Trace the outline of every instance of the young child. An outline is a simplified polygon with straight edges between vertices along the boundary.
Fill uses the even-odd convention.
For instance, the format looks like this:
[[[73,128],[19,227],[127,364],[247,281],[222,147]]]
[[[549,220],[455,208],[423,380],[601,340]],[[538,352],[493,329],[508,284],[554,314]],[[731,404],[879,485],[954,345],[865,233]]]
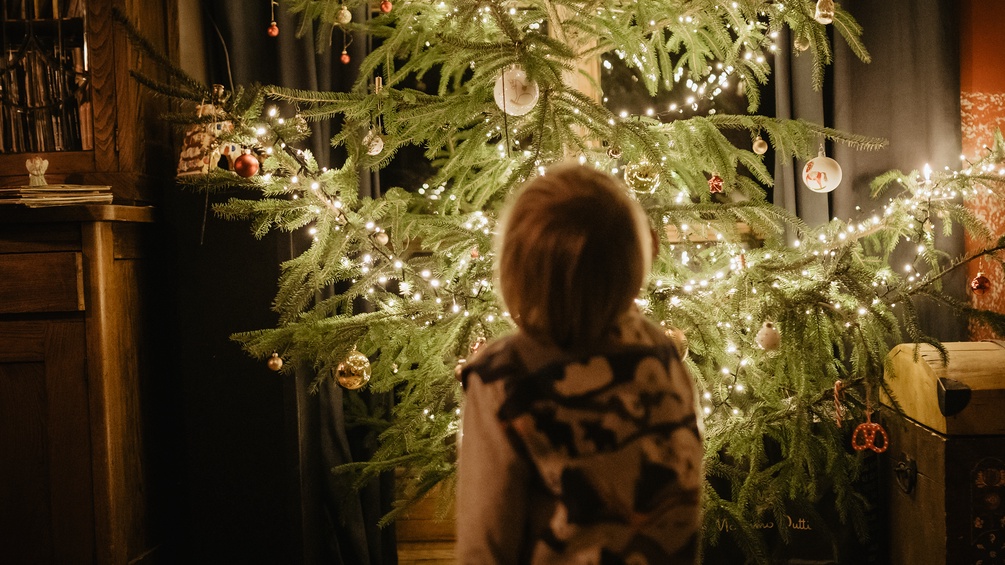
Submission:
[[[458,562],[465,564],[596,564],[621,563],[663,565],[695,562],[699,531],[702,448],[693,384],[670,339],[635,308],[634,301],[650,268],[655,244],[644,212],[618,180],[587,166],[559,165],[522,188],[503,221],[498,241],[499,289],[519,331],[484,346],[462,371],[465,393],[457,499]]]

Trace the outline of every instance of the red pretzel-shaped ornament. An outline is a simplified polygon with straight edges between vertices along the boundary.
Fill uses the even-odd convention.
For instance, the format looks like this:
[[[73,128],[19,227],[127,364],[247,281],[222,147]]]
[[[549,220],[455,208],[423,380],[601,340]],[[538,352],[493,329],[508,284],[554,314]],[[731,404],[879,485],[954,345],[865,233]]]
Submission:
[[[876,453],[881,453],[886,451],[888,447],[888,437],[884,428],[880,424],[871,422],[871,416],[872,410],[866,411],[866,422],[858,425],[853,432],[852,441],[852,447],[857,451],[861,451],[868,449]],[[878,433],[882,439],[882,445],[877,446],[875,441]]]

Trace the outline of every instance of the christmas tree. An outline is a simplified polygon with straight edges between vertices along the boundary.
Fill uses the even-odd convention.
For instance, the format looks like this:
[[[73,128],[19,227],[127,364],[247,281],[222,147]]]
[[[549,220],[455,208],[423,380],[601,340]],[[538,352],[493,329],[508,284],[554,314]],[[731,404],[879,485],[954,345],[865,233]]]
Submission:
[[[1002,315],[975,310],[942,290],[940,280],[977,256],[995,256],[1005,245],[961,204],[970,195],[1002,192],[1000,135],[982,160],[959,170],[891,172],[873,181],[877,205],[859,217],[812,227],[767,200],[773,177],[764,157],[769,145],[782,160],[808,160],[803,176],[811,190],[826,192],[840,183],[840,166],[821,151],[826,141],[870,151],[884,142],[806,122],[758,115],[761,88],[769,79],[772,51],[789,48],[814,61],[814,81],[819,87],[832,54],[831,36],[868,62],[856,21],[832,1],[597,0],[443,0],[382,2],[365,21],[353,20],[348,1],[288,0],[287,7],[337,40],[365,32],[379,44],[361,64],[360,78],[350,93],[301,91],[275,86],[251,86],[215,93],[175,69],[167,83],[136,77],[161,93],[199,104],[212,100],[199,115],[187,108],[173,118],[216,131],[205,145],[212,165],[223,146],[236,153],[231,171],[210,167],[182,180],[203,190],[238,187],[250,192],[214,209],[222,217],[250,222],[257,237],[274,230],[309,233],[310,247],[284,264],[275,301],[280,326],[236,336],[247,350],[279,371],[302,365],[349,388],[394,393],[395,402],[373,459],[337,471],[361,477],[404,467],[415,497],[453,476],[462,393],[454,371],[481,343],[514,329],[494,290],[492,238],[499,210],[513,190],[554,163],[572,160],[621,175],[662,235],[659,254],[638,306],[676,338],[700,390],[706,430],[705,541],[716,544],[723,522],[751,558],[765,560],[764,538],[756,525],[773,520],[785,534],[784,516],[794,507],[811,509],[824,498],[848,528],[865,537],[864,515],[872,503],[855,485],[864,453],[886,448],[882,442],[852,445],[852,428],[868,420],[884,388],[884,359],[893,344],[905,341],[939,344],[919,329],[916,296],[942,303],[997,330],[1005,327]],[[608,108],[594,68],[602,64],[626,68],[652,97],[683,92],[680,102],[635,116]],[[422,149],[422,186],[389,189],[379,198],[359,198],[360,175],[387,168],[403,148]],[[342,126],[331,142],[347,155],[341,167],[321,168],[310,152],[298,148],[314,121],[335,120]],[[973,256],[949,257],[933,246],[936,222],[947,232],[955,225],[988,244]],[[748,107],[743,114],[719,113],[708,100],[741,83]],[[891,253],[908,244],[914,258],[906,266],[891,267]],[[778,44],[778,33],[787,27],[794,44]]]

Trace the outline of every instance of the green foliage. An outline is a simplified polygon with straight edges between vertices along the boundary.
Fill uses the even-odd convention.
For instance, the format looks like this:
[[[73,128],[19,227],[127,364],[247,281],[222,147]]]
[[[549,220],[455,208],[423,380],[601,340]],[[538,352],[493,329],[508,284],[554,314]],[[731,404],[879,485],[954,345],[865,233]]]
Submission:
[[[619,116],[573,84],[584,61],[612,52],[635,70],[649,93],[684,91],[685,78],[703,85],[722,67],[743,83],[751,112],[759,103],[758,85],[768,81],[767,59],[782,28],[808,45],[818,87],[832,52],[826,27],[812,20],[813,1],[625,0],[395,1],[393,12],[346,26],[344,32],[364,31],[379,40],[351,93],[317,92],[254,84],[231,94],[222,109],[235,130],[225,138],[262,152],[261,174],[245,180],[223,171],[187,181],[206,191],[238,186],[252,194],[215,207],[220,216],[248,222],[256,238],[278,229],[302,237],[305,251],[284,263],[274,304],[280,326],[234,336],[252,355],[263,358],[279,351],[289,367],[309,367],[325,380],[354,347],[372,360],[372,391],[394,393],[395,405],[389,419],[362,418],[381,431],[374,459],[336,469],[360,484],[376,473],[403,468],[412,479],[410,496],[418,496],[453,476],[461,392],[453,371],[477,342],[513,331],[511,320],[494,291],[492,238],[501,207],[510,193],[549,164],[572,159],[622,173],[665,238],[638,304],[653,320],[686,332],[690,353],[686,361],[700,390],[706,429],[705,543],[718,543],[723,523],[754,562],[768,560],[759,522],[783,523],[787,508],[809,512],[827,494],[841,519],[865,536],[864,515],[870,504],[855,488],[860,459],[848,449],[848,426],[861,421],[879,398],[889,348],[902,340],[939,344],[920,330],[913,297],[926,297],[1003,332],[1005,316],[976,310],[938,286],[945,275],[978,256],[996,257],[1005,246],[960,200],[980,194],[1004,195],[1001,175],[989,167],[1005,154],[1000,133],[986,158],[964,170],[924,175],[895,171],[877,178],[872,187],[889,198],[859,218],[812,227],[768,202],[765,193],[773,181],[762,157],[731,142],[730,129],[766,137],[782,160],[813,157],[824,139],[862,150],[878,149],[886,142],[809,123],[754,115],[711,115],[664,121],[641,116]],[[388,167],[399,147],[419,146],[436,170],[416,192],[393,188],[378,200],[358,197],[359,174]],[[495,79],[511,65],[520,65],[541,90],[536,106],[525,116],[506,115],[492,102]],[[323,170],[309,153],[295,148],[313,120],[343,123],[332,142],[349,156],[340,166]],[[319,38],[334,34],[339,0],[288,0],[284,5],[303,16],[301,33],[316,25]],[[955,223],[988,245],[977,255],[954,259],[934,248],[935,223],[945,231]],[[207,99],[207,89],[174,72],[169,83],[139,79],[162,94],[196,102]],[[868,61],[856,21],[839,7],[833,29],[860,59]],[[889,266],[890,254],[907,239],[920,249],[909,273]],[[782,344],[771,352],[758,347],[756,336],[763,321],[775,322]],[[833,387],[842,381],[845,427],[837,427]],[[727,198],[713,197],[707,185],[713,174],[723,178]],[[287,103],[298,112],[285,118],[270,110],[272,103]],[[368,152],[364,142],[375,133],[383,136],[383,150]],[[649,185],[632,175],[644,163]]]

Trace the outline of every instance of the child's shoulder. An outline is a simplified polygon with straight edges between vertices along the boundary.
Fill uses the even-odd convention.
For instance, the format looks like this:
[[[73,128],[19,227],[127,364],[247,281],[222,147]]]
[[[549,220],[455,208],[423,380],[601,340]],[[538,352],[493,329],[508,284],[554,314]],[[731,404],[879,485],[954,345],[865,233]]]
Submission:
[[[518,339],[518,334],[514,333],[493,340],[480,347],[474,355],[468,359],[460,374],[461,383],[466,389],[468,377],[473,373],[477,374],[483,383],[495,382],[517,372],[526,372],[526,368],[518,353],[515,343]]]

